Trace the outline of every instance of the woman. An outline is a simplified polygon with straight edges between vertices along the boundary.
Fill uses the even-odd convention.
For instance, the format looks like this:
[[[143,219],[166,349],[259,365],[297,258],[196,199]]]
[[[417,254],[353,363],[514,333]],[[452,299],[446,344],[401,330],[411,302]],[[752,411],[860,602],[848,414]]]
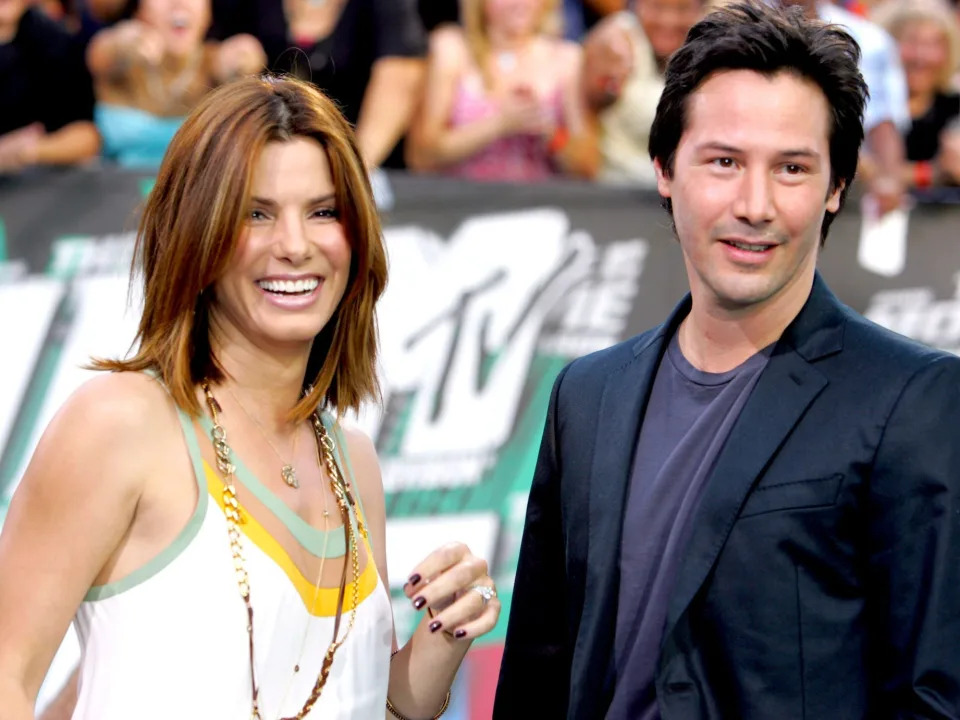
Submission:
[[[258,72],[265,66],[266,57],[258,41],[250,35],[238,35],[220,43],[204,41],[210,22],[210,0],[138,0],[132,10],[132,18],[96,33],[87,50],[87,62],[94,79],[96,97],[95,120],[103,140],[103,154],[107,158],[129,167],[157,167],[168,144],[188,113],[211,88],[241,76]]]
[[[960,32],[951,9],[939,0],[896,0],[877,9],[874,18],[897,40],[907,81],[911,123],[904,140],[907,162],[905,181],[908,185],[921,188],[942,184],[958,184],[960,178],[960,98],[953,78],[960,65]]]
[[[398,651],[387,590],[384,496],[374,447],[361,433],[341,427],[336,417],[377,394],[375,305],[386,280],[385,252],[364,165],[348,126],[332,103],[305,82],[250,78],[215,91],[190,115],[172,143],[141,219],[137,255],[145,297],[136,353],[128,360],[97,361],[97,367],[113,370],[81,386],[48,427],[12,501],[0,543],[0,692],[6,719],[31,718],[37,689],[72,616],[83,647],[75,718],[329,718],[365,720],[391,712],[400,718],[437,718],[448,703],[450,685],[472,639],[492,629],[501,610],[485,564],[461,545],[444,546],[415,567],[404,588],[415,609],[426,613],[409,642]]]
[[[561,174],[589,177],[595,173],[597,160],[595,140],[587,125],[581,97],[581,51],[578,45],[558,39],[552,32],[556,14],[555,0],[464,0],[463,27],[443,26],[431,34],[425,98],[409,139],[407,161],[412,169],[434,172],[476,180],[505,181],[540,181]]]
[[[656,180],[648,149],[649,132],[664,84],[663,75],[669,57],[682,45],[689,30],[700,18],[704,9],[704,0],[637,0],[632,9],[607,17],[593,29],[585,41],[586,66],[584,87],[587,103],[599,122],[602,163],[600,178],[606,182],[644,184],[652,187]]]
[[[335,101],[356,130],[356,135],[365,161],[369,167],[378,167],[390,158],[390,166],[399,164],[399,153],[391,154],[401,137],[406,133],[423,78],[424,31],[411,0],[214,0],[215,36],[224,37],[240,32],[254,34],[266,49],[271,69],[309,80]]]

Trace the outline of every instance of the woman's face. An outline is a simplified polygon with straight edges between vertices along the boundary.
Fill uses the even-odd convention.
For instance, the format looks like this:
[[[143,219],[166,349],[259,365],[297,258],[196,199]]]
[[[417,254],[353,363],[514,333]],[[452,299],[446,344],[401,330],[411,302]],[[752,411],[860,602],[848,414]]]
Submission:
[[[492,31],[512,39],[527,37],[537,33],[542,18],[545,0],[483,0],[485,21],[488,33]]]
[[[930,20],[914,20],[906,23],[898,34],[898,41],[910,95],[923,95],[935,92],[944,74],[949,57],[947,37],[937,22]]]
[[[336,311],[347,287],[351,263],[351,249],[341,223],[327,156],[321,145],[313,139],[298,137],[290,141],[267,143],[255,168],[244,230],[225,273],[214,285],[214,325],[221,331],[240,334],[256,346],[272,351],[280,349],[307,350]]]
[[[208,31],[211,20],[210,0],[140,0],[137,15],[138,19],[159,31],[165,42],[166,53],[176,56],[188,55],[200,47]]]
[[[701,0],[636,0],[636,12],[643,30],[651,45],[656,57],[665,60],[681,47],[690,28],[700,19],[703,7]]]

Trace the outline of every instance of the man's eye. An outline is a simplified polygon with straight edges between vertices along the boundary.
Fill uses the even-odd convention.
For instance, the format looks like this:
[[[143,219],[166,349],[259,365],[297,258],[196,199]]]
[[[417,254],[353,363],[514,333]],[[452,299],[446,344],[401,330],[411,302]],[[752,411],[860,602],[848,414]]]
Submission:
[[[784,168],[785,172],[790,175],[799,175],[805,173],[806,169],[800,165],[790,163],[785,165]]]
[[[720,157],[722,158],[717,158],[712,161],[716,166],[727,169],[735,166],[735,162],[732,158],[726,157]]]

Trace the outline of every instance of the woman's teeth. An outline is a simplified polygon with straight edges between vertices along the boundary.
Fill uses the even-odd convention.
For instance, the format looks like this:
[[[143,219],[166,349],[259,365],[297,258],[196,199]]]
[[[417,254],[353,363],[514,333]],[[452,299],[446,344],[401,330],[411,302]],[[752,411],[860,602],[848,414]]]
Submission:
[[[269,292],[281,294],[304,294],[314,291],[319,284],[318,278],[308,278],[310,279],[292,280],[279,280],[257,281],[260,288]]]

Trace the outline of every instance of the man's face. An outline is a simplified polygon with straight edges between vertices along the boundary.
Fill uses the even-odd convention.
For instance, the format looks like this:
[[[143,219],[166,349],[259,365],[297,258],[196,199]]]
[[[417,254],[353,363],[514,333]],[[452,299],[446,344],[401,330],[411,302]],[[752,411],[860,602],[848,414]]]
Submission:
[[[674,220],[694,299],[725,313],[736,313],[768,304],[788,295],[806,296],[813,281],[824,213],[839,210],[840,188],[830,191],[829,110],[826,98],[816,84],[787,72],[768,77],[749,70],[719,72],[706,80],[687,100],[686,125],[678,146],[670,177],[657,162],[658,191],[672,202]]]

